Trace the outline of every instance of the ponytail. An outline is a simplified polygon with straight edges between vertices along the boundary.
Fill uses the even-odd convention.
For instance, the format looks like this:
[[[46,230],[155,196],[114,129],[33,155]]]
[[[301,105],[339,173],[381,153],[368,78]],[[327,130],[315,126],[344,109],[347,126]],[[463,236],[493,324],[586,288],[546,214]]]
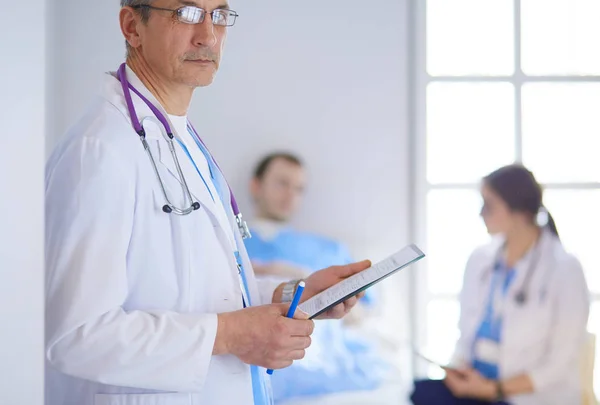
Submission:
[[[551,214],[547,211],[547,222],[545,226],[548,229],[558,238],[560,238],[556,225],[556,224]]]

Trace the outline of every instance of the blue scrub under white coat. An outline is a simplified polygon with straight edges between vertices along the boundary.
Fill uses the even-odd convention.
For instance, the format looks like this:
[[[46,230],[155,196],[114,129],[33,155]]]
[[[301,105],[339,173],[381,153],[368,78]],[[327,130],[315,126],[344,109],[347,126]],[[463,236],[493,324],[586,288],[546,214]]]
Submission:
[[[224,190],[227,188],[227,183],[223,175],[210,154],[196,135],[194,130],[189,123],[187,129],[188,133],[194,140],[197,146],[205,157],[208,164],[211,177],[211,181],[217,192],[218,196],[216,197],[212,194],[209,187],[192,158],[187,148],[181,143],[182,147],[196,168],[213,199],[219,198],[224,207],[229,207],[229,202],[225,196]],[[251,371],[254,405],[271,405],[273,402],[273,398],[268,379],[265,374],[265,369],[252,364]],[[244,307],[251,306],[253,302],[245,302],[246,297],[250,298],[245,271],[243,268],[242,261],[239,256],[239,252],[235,251],[236,261],[242,270],[241,275],[245,292],[244,303]]]

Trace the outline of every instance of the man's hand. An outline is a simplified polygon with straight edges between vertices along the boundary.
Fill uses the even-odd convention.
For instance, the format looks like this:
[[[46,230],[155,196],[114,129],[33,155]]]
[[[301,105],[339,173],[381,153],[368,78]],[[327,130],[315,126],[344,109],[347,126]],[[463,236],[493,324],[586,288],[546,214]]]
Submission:
[[[305,357],[305,349],[309,347],[311,343],[310,336],[314,329],[314,322],[308,319],[307,315],[298,309],[293,319],[285,318],[290,304],[273,304],[262,306],[246,308],[242,310],[218,315],[218,329],[213,355],[231,354],[236,356],[246,363],[272,369],[280,369],[290,366],[294,360],[299,360]]]
[[[495,399],[496,391],[496,386],[494,381],[486,379],[476,370],[469,368],[461,369],[445,368],[446,376],[444,383],[456,398],[464,398],[484,400],[490,401]]]
[[[334,266],[315,272],[305,279],[306,286],[302,296],[301,303],[317,294],[345,279],[370,267],[372,263],[368,260],[340,266]],[[364,291],[355,296],[350,298],[344,302],[337,305],[318,317],[316,319],[338,319],[342,318],[357,304],[358,300],[364,296]]]

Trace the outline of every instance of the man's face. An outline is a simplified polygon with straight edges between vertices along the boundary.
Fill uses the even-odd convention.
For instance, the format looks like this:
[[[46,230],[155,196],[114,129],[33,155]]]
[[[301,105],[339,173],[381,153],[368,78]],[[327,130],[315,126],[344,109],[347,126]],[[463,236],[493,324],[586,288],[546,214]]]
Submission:
[[[283,158],[275,158],[269,165],[262,178],[263,179],[254,179],[252,185],[252,193],[257,205],[260,216],[277,221],[287,221],[297,210],[301,201],[305,186],[305,174],[303,168],[297,164]]]
[[[165,83],[190,87],[206,86],[212,83],[219,66],[227,32],[227,27],[214,25],[210,13],[216,9],[228,9],[227,1],[222,0],[154,0],[150,6],[169,9],[178,9],[186,5],[199,7],[207,11],[203,22],[198,24],[187,24],[179,21],[175,12],[150,9],[150,17],[146,24],[139,23],[139,45],[138,49],[152,69]]]

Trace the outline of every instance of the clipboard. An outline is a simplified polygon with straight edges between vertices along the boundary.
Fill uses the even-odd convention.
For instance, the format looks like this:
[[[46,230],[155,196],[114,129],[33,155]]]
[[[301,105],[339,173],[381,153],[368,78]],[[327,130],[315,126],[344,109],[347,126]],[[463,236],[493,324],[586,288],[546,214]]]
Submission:
[[[309,315],[309,319],[313,319],[326,311],[378,283],[402,269],[424,258],[425,255],[416,245],[412,244],[407,246],[385,259],[358,273],[343,280],[338,283],[305,301],[297,307]]]

